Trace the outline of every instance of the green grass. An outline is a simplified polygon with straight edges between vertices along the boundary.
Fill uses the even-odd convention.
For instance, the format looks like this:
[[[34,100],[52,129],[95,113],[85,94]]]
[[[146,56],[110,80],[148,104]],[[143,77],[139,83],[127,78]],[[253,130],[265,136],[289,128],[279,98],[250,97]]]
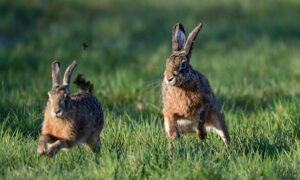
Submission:
[[[185,179],[300,179],[300,23],[300,2],[295,0],[255,1],[220,0],[216,1],[178,0],[147,0],[143,1],[107,0],[102,1],[92,0],[81,1],[61,0],[44,1],[32,0],[2,0],[0,6],[0,179]],[[165,66],[165,59],[171,54],[171,28],[176,22],[184,23],[186,31],[190,32],[200,21],[204,22],[204,26],[195,45],[191,62],[193,66],[208,78],[220,102],[233,143],[231,148],[227,149],[219,137],[210,133],[206,141],[202,143],[194,134],[182,136],[177,142],[173,152],[168,149],[168,142],[164,134],[160,86]],[[101,135],[102,145],[100,154],[94,154],[79,146],[68,152],[61,152],[54,158],[38,157],[36,148],[48,92],[51,86],[51,62],[56,59],[60,61],[64,70],[75,58],[79,64],[74,74],[83,73],[95,86],[94,94],[99,98],[104,107],[105,119],[105,126]],[[81,50],[83,41],[90,46],[86,51]],[[72,92],[78,91],[75,86],[71,86]]]

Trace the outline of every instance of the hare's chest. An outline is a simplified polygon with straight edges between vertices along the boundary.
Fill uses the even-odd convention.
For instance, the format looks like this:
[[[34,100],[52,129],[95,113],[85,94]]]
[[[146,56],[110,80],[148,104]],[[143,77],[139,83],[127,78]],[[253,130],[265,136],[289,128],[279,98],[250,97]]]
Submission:
[[[74,123],[56,119],[55,120],[51,119],[53,120],[48,120],[43,123],[43,133],[51,135],[60,139],[71,140],[75,139],[76,137],[76,132]]]
[[[163,96],[164,111],[167,111],[171,113],[177,114],[181,116],[188,117],[192,117],[187,120],[192,120],[193,118],[201,107],[202,101],[201,95],[199,93],[195,92],[189,92],[176,87],[176,89],[172,87],[167,89],[164,91]]]

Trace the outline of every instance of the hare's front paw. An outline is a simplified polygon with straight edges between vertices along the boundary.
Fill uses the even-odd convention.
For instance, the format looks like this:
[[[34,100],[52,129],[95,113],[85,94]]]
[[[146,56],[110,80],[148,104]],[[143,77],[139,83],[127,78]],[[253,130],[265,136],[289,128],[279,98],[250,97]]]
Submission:
[[[45,154],[49,157],[54,157],[58,152],[59,151],[55,148],[52,148],[45,152]]]
[[[200,131],[201,130],[197,130],[197,134],[200,140],[204,140],[206,138],[207,134],[208,133],[204,130]]]
[[[171,131],[167,132],[167,134],[169,141],[174,141],[175,139],[179,139],[180,138],[180,134],[177,128],[175,128],[175,131],[169,130]]]
[[[46,148],[42,147],[38,147],[38,150],[37,148],[38,153],[40,156],[45,155],[46,151]]]

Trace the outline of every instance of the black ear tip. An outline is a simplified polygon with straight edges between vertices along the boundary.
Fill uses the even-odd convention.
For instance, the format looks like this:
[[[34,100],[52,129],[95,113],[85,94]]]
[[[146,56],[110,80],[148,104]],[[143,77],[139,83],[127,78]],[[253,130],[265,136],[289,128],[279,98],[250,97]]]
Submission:
[[[184,32],[185,33],[183,25],[180,23],[176,23],[173,27],[174,30],[180,30]]]
[[[183,25],[180,23],[179,24],[179,29],[185,33]]]
[[[52,66],[56,66],[56,65],[60,66],[60,64],[58,60],[56,60],[52,62]]]
[[[180,23],[176,23],[173,27],[174,28],[180,28],[184,26]]]

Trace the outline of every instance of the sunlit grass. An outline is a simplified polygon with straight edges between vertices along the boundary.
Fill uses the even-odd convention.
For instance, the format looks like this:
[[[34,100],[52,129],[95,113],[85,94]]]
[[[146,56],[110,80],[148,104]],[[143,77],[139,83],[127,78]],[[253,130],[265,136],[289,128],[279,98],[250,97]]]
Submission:
[[[1,179],[185,179],[300,179],[300,111],[300,45],[299,2],[291,0],[261,1],[224,1],[200,2],[195,0],[179,1],[124,1],[120,0],[108,1],[55,1],[27,1],[18,0],[0,2],[0,173]],[[200,33],[194,48],[191,64],[208,78],[219,100],[222,111],[225,115],[232,141],[232,147],[228,149],[218,136],[209,133],[206,142],[201,142],[195,134],[185,135],[175,143],[175,148],[171,151],[163,130],[163,118],[161,112],[161,82],[165,65],[165,59],[171,54],[171,27],[178,22],[184,23],[187,33],[200,21],[204,21],[204,28]],[[102,146],[99,154],[93,154],[80,145],[68,152],[61,152],[53,159],[37,156],[36,147],[48,91],[51,86],[51,62],[56,59],[60,61],[63,70],[75,59],[79,62],[74,74],[81,73],[94,84],[94,95],[98,97],[104,108],[105,126],[101,136]],[[81,48],[84,42],[90,45],[86,51]],[[78,91],[75,86],[71,86],[72,93]]]

